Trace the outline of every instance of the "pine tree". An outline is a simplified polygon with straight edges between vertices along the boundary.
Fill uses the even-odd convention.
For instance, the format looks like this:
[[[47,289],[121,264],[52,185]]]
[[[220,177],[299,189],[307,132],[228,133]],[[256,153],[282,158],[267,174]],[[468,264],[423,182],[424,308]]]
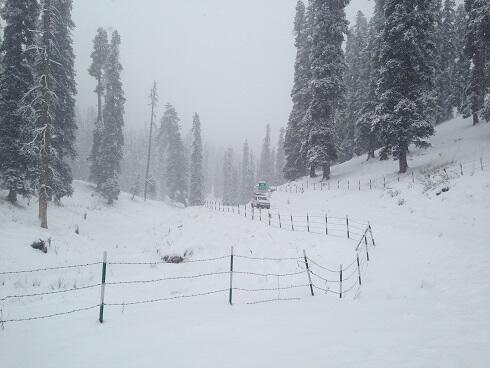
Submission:
[[[94,49],[91,55],[92,63],[89,69],[89,74],[97,79],[97,85],[95,91],[97,95],[97,118],[95,122],[95,128],[93,134],[93,141],[91,153],[88,159],[91,163],[90,172],[90,179],[100,185],[102,178],[100,155],[100,147],[103,128],[102,100],[104,92],[104,72],[109,52],[109,44],[107,31],[102,28],[99,28],[93,42],[93,47]]]
[[[56,82],[53,86],[53,91],[56,96],[55,109],[52,110],[54,133],[51,138],[52,154],[50,158],[51,171],[49,177],[51,193],[55,201],[59,202],[63,197],[72,195],[73,191],[72,183],[73,177],[67,158],[72,159],[76,158],[75,144],[77,127],[75,117],[75,96],[77,92],[75,77],[75,56],[73,48],[72,32],[75,26],[71,18],[72,6],[72,0],[54,0],[55,11],[54,12],[53,33],[56,40],[57,50],[51,57],[51,72]]]
[[[36,0],[7,0],[2,9],[2,16],[5,21],[4,40],[0,49],[2,55],[0,67],[0,187],[9,190],[8,199],[11,203],[17,202],[17,194],[28,196],[33,193],[31,178],[32,173],[36,165],[36,158],[24,149],[24,144],[32,140],[32,127],[27,119],[19,113],[21,102],[34,83],[32,66],[34,62],[35,53],[32,47],[34,40],[34,30],[37,25],[37,18],[39,14],[39,6]]]
[[[311,61],[312,79],[310,85],[312,97],[307,115],[308,123],[311,127],[308,139],[308,162],[311,167],[321,166],[323,170],[323,179],[330,179],[330,164],[337,159],[335,120],[344,100],[345,88],[343,78],[345,67],[344,54],[342,48],[344,36],[348,32],[345,11],[348,0],[312,0],[314,17],[312,25],[312,36]]]
[[[362,12],[358,12],[355,26],[350,29],[347,38],[345,58],[347,67],[344,78],[346,87],[346,100],[345,107],[339,119],[339,129],[340,141],[339,154],[341,160],[347,160],[353,157],[355,150],[355,145],[357,133],[356,124],[361,115],[363,107],[367,101],[369,94],[369,55],[366,50],[368,42],[368,21]]]
[[[377,84],[381,74],[382,66],[380,59],[382,43],[382,37],[381,37],[385,22],[384,11],[385,0],[376,0],[374,14],[369,23],[368,38],[368,43],[363,52],[363,58],[364,62],[367,67],[367,75],[368,83],[366,95],[360,114],[356,122],[357,131],[356,138],[356,151],[360,153],[367,152],[367,159],[374,158],[376,148],[378,148],[378,137],[380,128],[376,123],[376,107],[379,103],[379,99],[376,92],[377,88]]]
[[[186,197],[187,193],[187,167],[184,144],[182,138],[180,128],[180,120],[175,109],[171,104],[167,104],[166,109],[161,121],[161,125],[157,139],[157,143],[159,148],[159,158],[162,164],[161,168],[163,171],[161,177],[163,181],[161,184],[161,191],[171,199],[186,205],[187,203]]]
[[[156,81],[154,81],[153,86],[150,93],[150,100],[151,112],[149,133],[148,142],[148,148],[146,164],[145,177],[144,195],[144,199],[146,202],[148,191],[148,187],[152,179],[150,176],[150,169],[152,152],[153,134],[153,130],[155,115],[155,109],[158,102],[158,94]]]
[[[222,197],[224,205],[234,205],[234,191],[233,187],[234,183],[233,174],[234,176],[233,169],[233,149],[230,147],[225,151],[223,163],[223,193]]]
[[[252,192],[252,188],[248,180],[249,176],[250,166],[250,153],[249,149],[248,140],[244,140],[242,158],[241,168],[240,191],[240,203],[246,203],[249,201],[251,192]]]
[[[271,183],[273,179],[273,162],[271,148],[271,129],[269,124],[267,124],[266,129],[266,135],[263,142],[260,161],[259,172],[258,171],[259,180],[263,180],[267,182],[267,183]]]
[[[468,17],[467,21],[466,40],[466,52],[468,56],[472,61],[471,77],[468,88],[468,97],[471,104],[471,113],[473,116],[473,125],[479,124],[480,117],[484,112],[486,95],[490,92],[490,77],[488,73],[490,72],[489,62],[490,58],[490,3],[486,0],[465,0],[465,7]]]
[[[120,62],[120,49],[121,39],[118,32],[114,31],[111,39],[108,57],[104,69],[105,91],[106,89],[103,111],[103,119],[104,123],[101,141],[100,153],[101,171],[101,177],[99,182],[97,183],[102,195],[107,199],[110,205],[117,199],[120,192],[119,178],[120,170],[120,163],[123,157],[124,135],[123,136],[124,118],[124,110],[125,98],[121,78],[122,66]]]
[[[284,182],[284,178],[285,156],[284,146],[285,144],[285,129],[281,127],[280,131],[277,145],[277,149],[275,159],[275,184],[280,185]]]
[[[382,158],[386,158],[391,153],[399,162],[400,173],[405,173],[408,167],[407,160],[407,153],[411,142],[423,148],[429,144],[425,140],[435,133],[432,122],[434,98],[431,94],[433,89],[434,63],[435,54],[433,14],[429,3],[424,0],[386,0],[385,7],[386,20],[382,36],[383,44],[381,55],[381,63],[386,66],[382,71],[378,86],[378,94],[381,102],[377,109],[377,113],[381,130],[383,145]]]
[[[455,13],[455,22],[454,43],[456,52],[456,56],[454,68],[452,85],[453,89],[452,98],[452,105],[457,107],[457,112],[466,116],[471,116],[469,112],[471,109],[466,93],[471,74],[471,62],[465,52],[466,38],[466,11],[464,5],[459,5]]]
[[[192,149],[190,165],[190,179],[189,202],[190,206],[199,206],[203,204],[204,198],[204,190],[203,183],[204,179],[203,174],[203,160],[201,132],[201,125],[199,115],[196,113],[193,120],[192,135],[193,133]]]
[[[306,112],[309,102],[309,90],[308,85],[310,78],[310,74],[308,40],[308,20],[304,3],[300,0],[297,4],[296,9],[296,15],[294,27],[294,32],[296,37],[295,44],[297,51],[295,66],[294,84],[291,95],[293,103],[293,108],[290,114],[287,128],[285,136],[284,149],[286,157],[286,162],[284,168],[284,177],[289,180],[294,180],[305,175],[306,164],[303,150],[303,146],[306,139],[302,130],[302,122]]]

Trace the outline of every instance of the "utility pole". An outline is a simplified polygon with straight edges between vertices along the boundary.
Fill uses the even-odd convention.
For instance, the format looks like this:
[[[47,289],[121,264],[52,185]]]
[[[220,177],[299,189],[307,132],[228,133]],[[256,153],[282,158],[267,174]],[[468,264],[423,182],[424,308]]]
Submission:
[[[154,121],[154,110],[156,105],[158,101],[157,86],[156,81],[154,81],[153,87],[151,91],[150,98],[151,111],[150,128],[149,134],[148,151],[146,171],[145,177],[144,200],[147,201],[148,185],[149,178],[150,162],[151,155],[152,137],[152,133]]]

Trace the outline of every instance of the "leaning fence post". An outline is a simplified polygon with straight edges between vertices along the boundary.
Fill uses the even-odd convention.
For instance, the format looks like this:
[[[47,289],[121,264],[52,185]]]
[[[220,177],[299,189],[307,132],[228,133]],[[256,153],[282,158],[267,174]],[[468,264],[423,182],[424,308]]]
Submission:
[[[234,252],[234,248],[232,245],[231,249],[230,262],[230,279],[229,298],[229,304],[233,306],[232,301],[233,281],[233,270]]]
[[[326,235],[328,235],[328,214],[326,214],[325,217],[325,221],[326,229],[325,227],[326,231]]]
[[[367,240],[367,230],[364,234],[365,243],[366,253],[367,260],[368,262],[370,261],[368,245]]]
[[[314,293],[312,281],[309,267],[307,255],[305,250],[303,250],[304,258],[307,272],[309,283],[311,294],[313,297],[314,295]]]
[[[348,239],[350,239],[350,234],[349,223],[349,219],[347,215],[346,217],[346,221],[347,235]]]
[[[361,286],[362,284],[361,279],[360,264],[359,258],[359,254],[357,254],[357,263],[358,275],[359,285]]]
[[[342,298],[342,286],[343,278],[343,274],[342,263],[340,266],[340,275],[339,292],[339,297]]]
[[[371,236],[372,244],[375,247],[376,246],[372,231],[372,229],[370,224],[368,221],[368,228]]]
[[[309,220],[309,216],[307,213],[307,231],[310,232],[310,225]]]
[[[107,262],[107,252],[105,251],[104,250],[103,255],[102,272],[101,293],[100,303],[99,316],[99,322],[103,324],[104,312],[104,307],[105,287],[106,274]]]

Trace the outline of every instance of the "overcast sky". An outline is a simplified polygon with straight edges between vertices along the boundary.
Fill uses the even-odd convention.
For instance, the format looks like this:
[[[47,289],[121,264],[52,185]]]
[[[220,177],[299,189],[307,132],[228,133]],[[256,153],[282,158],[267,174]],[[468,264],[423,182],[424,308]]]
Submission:
[[[127,99],[125,120],[127,126],[144,128],[149,119],[148,96],[153,80],[157,80],[160,97],[158,120],[162,114],[165,103],[170,102],[177,108],[185,130],[190,127],[192,116],[195,111],[200,113],[204,138],[220,145],[230,144],[237,146],[247,137],[255,147],[264,136],[265,124],[270,123],[273,129],[274,145],[279,128],[286,125],[291,106],[290,95],[292,83],[295,52],[292,31],[296,0],[75,0],[73,14],[76,27],[74,34],[78,87],[78,105],[82,113],[96,104],[95,80],[88,75],[93,36],[99,26],[118,30],[122,36],[121,59],[124,68],[123,81]],[[356,12],[361,10],[370,17],[374,3],[369,0],[352,0],[347,10],[349,20],[354,19]]]

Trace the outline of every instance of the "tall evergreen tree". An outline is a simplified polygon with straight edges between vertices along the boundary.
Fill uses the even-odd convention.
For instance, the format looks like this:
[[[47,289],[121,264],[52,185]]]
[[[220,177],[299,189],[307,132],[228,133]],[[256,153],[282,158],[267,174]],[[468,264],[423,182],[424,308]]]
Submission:
[[[246,203],[249,201],[251,192],[253,188],[250,185],[248,179],[250,167],[250,153],[249,149],[248,140],[244,140],[243,149],[241,167],[240,193],[240,203]]]
[[[470,82],[468,88],[468,97],[471,104],[471,113],[473,116],[473,125],[479,124],[480,116],[484,113],[485,101],[486,95],[490,93],[490,29],[490,3],[486,0],[465,0],[465,7],[467,14],[466,47],[466,52],[468,56],[472,61],[472,65]]]
[[[163,164],[162,168],[163,170],[162,174],[164,195],[175,201],[186,204],[187,186],[187,165],[185,155],[185,150],[180,128],[180,120],[175,109],[171,104],[167,104],[165,113],[162,119],[157,141],[159,148],[159,158]]]
[[[91,153],[89,159],[91,163],[90,172],[90,179],[100,185],[102,177],[100,155],[101,140],[103,129],[102,99],[104,94],[104,71],[110,49],[109,44],[107,31],[103,28],[99,28],[93,42],[93,51],[91,55],[92,63],[89,69],[89,74],[95,78],[97,82],[95,92],[97,95],[97,118],[95,122],[95,128],[93,134],[93,141]]]
[[[189,202],[190,206],[198,206],[203,204],[204,198],[203,155],[202,139],[201,138],[201,125],[199,115],[196,113],[193,119],[192,135],[193,133],[192,149],[190,165],[190,179]]]
[[[273,172],[274,168],[273,165],[273,161],[271,149],[271,129],[269,124],[267,124],[266,129],[266,135],[263,142],[260,160],[259,173],[258,171],[259,180],[263,180],[269,183],[271,183],[273,179]]]
[[[346,87],[346,103],[338,121],[339,125],[340,144],[339,153],[341,159],[346,160],[351,159],[355,151],[355,143],[357,134],[356,123],[360,117],[365,104],[369,95],[369,68],[370,60],[369,55],[366,51],[368,40],[368,21],[362,12],[358,12],[356,20],[355,26],[351,28],[347,37],[346,50],[345,57],[347,66],[344,78]]]
[[[374,158],[376,148],[378,148],[378,137],[380,128],[376,121],[376,107],[379,103],[379,99],[376,91],[381,72],[383,66],[380,59],[382,44],[382,33],[385,21],[384,10],[385,0],[376,0],[374,14],[369,23],[368,39],[368,43],[364,50],[364,60],[369,60],[367,73],[368,85],[368,91],[358,118],[356,122],[357,129],[356,140],[356,152],[367,152],[367,159]]]
[[[452,100],[452,105],[457,107],[457,112],[466,116],[470,116],[472,113],[468,113],[471,109],[466,93],[471,74],[471,62],[465,53],[466,37],[466,11],[464,5],[459,5],[456,10],[455,15],[455,23],[454,42],[456,54],[452,86],[453,87]]]
[[[54,0],[55,10],[54,14],[53,31],[57,44],[57,52],[53,53],[51,71],[57,83],[53,85],[53,91],[57,97],[53,117],[53,123],[54,133],[51,138],[52,147],[50,161],[51,165],[50,186],[54,200],[58,202],[65,196],[71,196],[73,192],[72,182],[73,176],[67,158],[72,159],[76,157],[75,145],[77,127],[75,117],[75,96],[77,92],[75,78],[75,55],[73,49],[72,32],[75,26],[71,17],[73,0]]]
[[[335,128],[335,120],[344,101],[345,87],[343,79],[345,63],[342,47],[344,36],[348,32],[345,11],[348,0],[312,0],[314,18],[312,25],[312,38],[311,61],[312,79],[310,85],[312,97],[307,115],[308,123],[311,127],[308,139],[308,162],[311,167],[321,166],[323,171],[323,179],[330,179],[330,164],[337,159],[337,140]]]
[[[294,180],[305,175],[306,162],[302,149],[305,138],[302,129],[302,121],[307,109],[309,101],[308,85],[310,78],[309,56],[308,43],[308,24],[306,9],[304,4],[301,0],[297,2],[294,29],[295,37],[295,44],[297,51],[295,66],[294,84],[291,95],[293,103],[293,108],[290,114],[287,129],[285,136],[284,149],[286,157],[286,162],[284,168],[284,177],[289,180]]]
[[[4,40],[0,49],[2,55],[0,67],[0,187],[9,190],[8,199],[11,203],[17,202],[17,194],[28,197],[33,191],[31,180],[31,174],[35,169],[36,161],[34,156],[24,149],[24,144],[32,139],[31,133],[33,129],[28,120],[20,114],[19,110],[22,100],[34,83],[33,68],[35,53],[32,47],[34,43],[34,29],[36,29],[40,9],[36,0],[7,0],[0,12],[5,22],[4,35]]]
[[[110,205],[117,199],[120,192],[119,178],[120,172],[120,163],[123,157],[124,135],[123,136],[124,118],[124,110],[125,98],[121,78],[122,66],[120,62],[120,49],[121,39],[118,32],[114,31],[111,39],[108,57],[104,70],[105,89],[106,89],[103,111],[103,117],[104,123],[101,141],[100,153],[101,169],[101,174],[100,181],[97,183],[103,196],[107,199]]]
[[[433,14],[430,3],[425,0],[386,0],[385,7],[386,20],[382,36],[383,44],[381,55],[381,62],[385,65],[378,83],[378,94],[381,102],[377,109],[377,113],[381,128],[383,143],[382,158],[386,158],[391,152],[399,162],[400,173],[405,173],[408,167],[407,154],[411,142],[422,147],[429,145],[426,141],[434,132],[432,121],[434,99],[432,95],[433,85],[435,49],[434,40],[434,27]]]
[[[234,191],[233,187],[235,183],[234,182],[233,153],[233,149],[230,147],[225,151],[223,163],[223,193],[222,197],[224,205],[231,205],[235,204],[234,201]]]
[[[275,158],[275,185],[281,185],[284,181],[284,169],[286,160],[285,157],[284,145],[285,141],[285,129],[281,128],[280,130]]]

